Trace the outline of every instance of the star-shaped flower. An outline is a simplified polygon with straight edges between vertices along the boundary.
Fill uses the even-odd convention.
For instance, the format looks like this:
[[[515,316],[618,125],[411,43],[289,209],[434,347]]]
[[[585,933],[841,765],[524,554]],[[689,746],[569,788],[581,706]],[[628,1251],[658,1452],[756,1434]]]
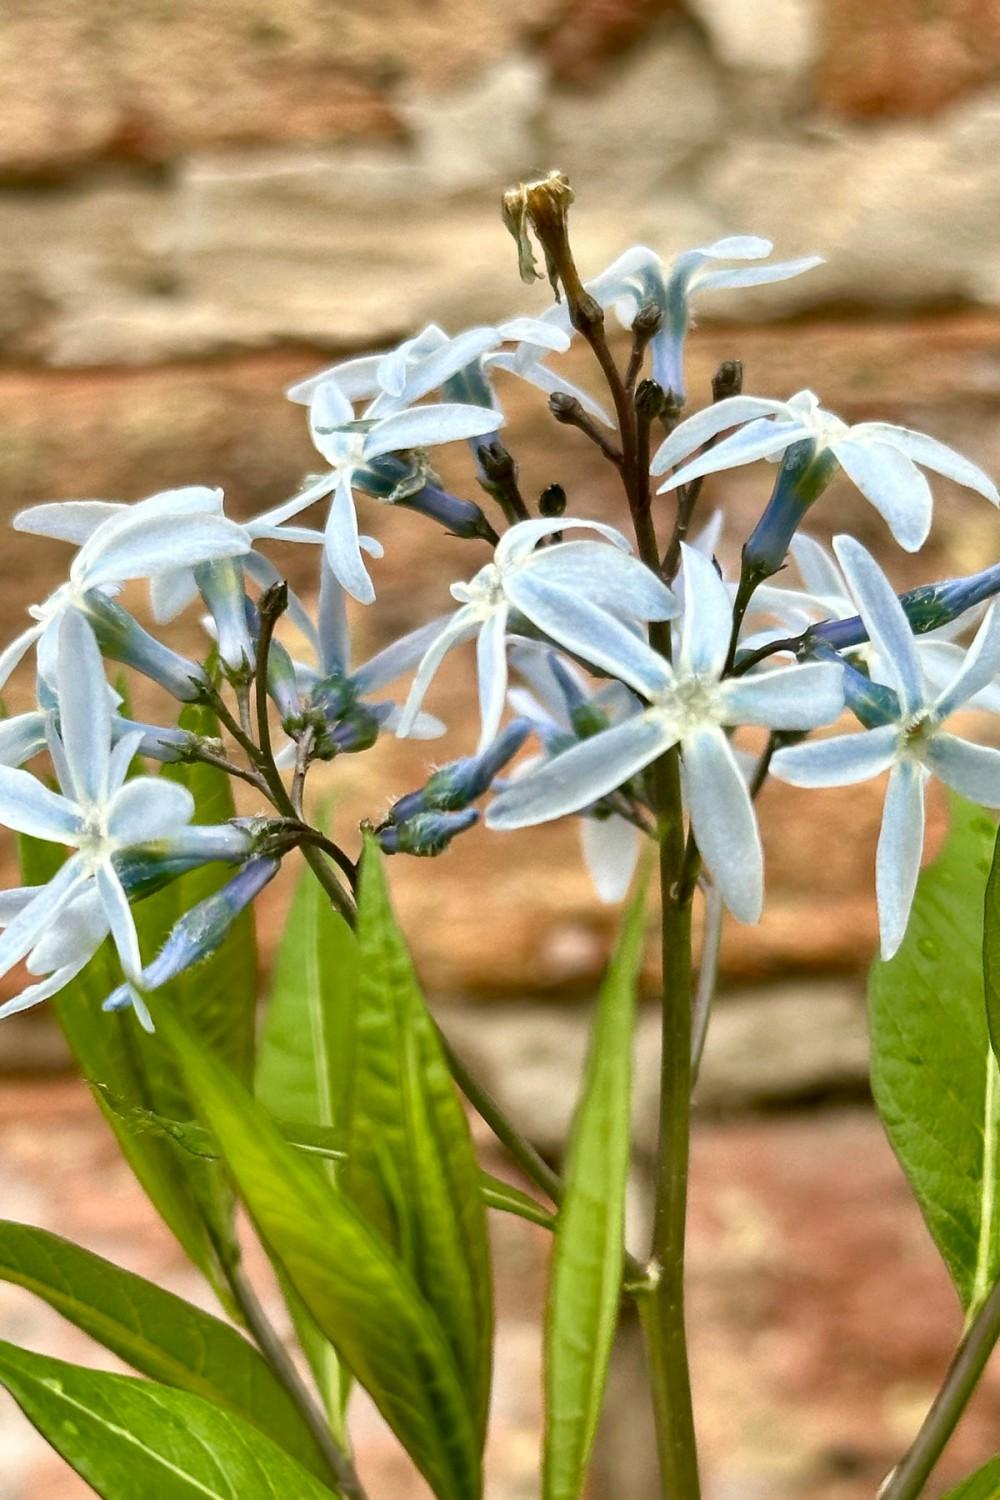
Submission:
[[[987,806],[1000,806],[1000,750],[974,744],[945,731],[942,724],[958,709],[972,703],[1000,672],[1000,611],[993,605],[957,672],[943,690],[928,689],[909,622],[888,580],[866,549],[849,535],[835,539],[836,553],[867,631],[892,684],[879,694],[882,722],[862,732],[782,749],[773,758],[770,771],[780,779],[801,787],[852,785],[890,771],[876,865],[876,886],[883,958],[894,955],[904,936],[916,885],[924,840],[924,794],[932,773],[966,797]]]
[[[808,663],[740,678],[724,677],[732,626],[732,606],[727,589],[709,560],[685,543],[683,553],[685,607],[677,656],[673,665],[632,636],[628,654],[614,663],[610,653],[601,665],[647,700],[648,708],[583,742],[503,792],[488,810],[486,824],[501,830],[538,824],[597,803],[678,743],[681,747],[685,798],[695,838],[729,909],[743,922],[758,920],[763,900],[763,856],[750,794],[725,730],[742,725],[760,725],[773,729],[804,729],[832,722],[844,706],[841,668],[832,663]]]
[[[453,584],[451,591],[461,607],[443,623],[421,660],[396,733],[406,736],[441,661],[452,647],[476,636],[481,720],[480,752],[494,739],[502,718],[508,683],[506,645],[509,624],[520,617],[550,639],[594,665],[612,670],[649,649],[629,625],[637,621],[670,619],[677,612],[674,597],[664,583],[631,553],[630,544],[620,532],[600,522],[565,517],[520,522],[508,530],[497,545],[493,560],[468,581]],[[605,537],[607,542],[578,541],[538,547],[546,536],[574,528],[590,529]]]
[[[908,551],[918,551],[928,535],[932,517],[932,492],[921,468],[930,469],[1000,504],[998,488],[981,469],[946,445],[929,436],[891,423],[867,422],[851,426],[823,408],[813,391],[803,390],[786,401],[740,395],[720,401],[682,421],[658,449],[650,468],[655,475],[666,472],[726,429],[738,426],[739,430],[678,469],[659,489],[660,494],[702,476],[763,458],[775,459],[798,443],[811,445],[802,472],[828,457],[834,459],[885,520],[897,541]]]

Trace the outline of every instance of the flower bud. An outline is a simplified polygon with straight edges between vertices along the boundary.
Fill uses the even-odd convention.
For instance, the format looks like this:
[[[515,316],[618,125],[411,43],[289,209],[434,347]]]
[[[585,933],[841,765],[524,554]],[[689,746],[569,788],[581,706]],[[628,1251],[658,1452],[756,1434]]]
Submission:
[[[428,811],[454,811],[465,808],[488,790],[499,772],[519,750],[530,732],[531,726],[526,719],[516,719],[506,726],[482,755],[460,759],[442,767],[431,775],[424,787],[399,799],[390,810],[388,818],[389,823],[400,824]]]
[[[482,539],[495,543],[497,535],[481,508],[473,502],[453,495],[428,479],[426,466],[409,467],[396,457],[378,458],[354,473],[354,483],[366,492],[395,506],[410,509],[438,522],[450,533],[464,539]],[[481,438],[471,439],[474,455],[482,442]]]
[[[102,652],[108,657],[131,667],[160,685],[181,702],[193,702],[199,698],[207,684],[202,668],[164,645],[146,631],[123,609],[97,590],[92,590],[86,594],[86,613]]]
[[[539,497],[538,508],[541,516],[547,518],[558,518],[565,514],[567,503],[567,497],[563,486],[557,483],[552,483],[543,490]]]
[[[267,683],[268,693],[277,707],[283,723],[297,720],[302,715],[303,709],[292,659],[282,644],[272,637],[269,649],[267,665]]]
[[[759,582],[777,572],[784,563],[790,542],[809,508],[826,488],[837,467],[837,460],[828,448],[818,449],[814,439],[806,439],[790,446],[784,454],[768,505],[743,548],[743,575]]]
[[[131,897],[138,899],[151,893],[191,870],[209,863],[234,863],[245,860],[252,854],[258,840],[269,825],[267,820],[250,820],[243,822],[234,821],[218,825],[188,825],[172,837],[131,846],[113,855],[113,862],[122,884]]]
[[[405,853],[417,856],[432,857],[443,852],[454,837],[474,825],[478,819],[478,812],[471,807],[460,811],[446,812],[431,811],[419,813],[402,824],[390,824],[379,830],[376,836],[379,844],[385,854]]]
[[[914,635],[925,634],[948,624],[1000,593],[1000,563],[969,576],[916,587],[898,596]],[[824,643],[838,651],[862,644],[868,639],[867,630],[858,615],[845,619],[824,621],[809,628],[803,638],[802,654],[815,654],[817,643]]]
[[[326,737],[326,743],[319,753],[321,758],[328,758],[339,753],[356,753],[369,749],[375,744],[384,721],[393,711],[393,705],[388,703],[371,706],[359,702],[346,713]]]
[[[199,565],[193,571],[199,590],[214,622],[220,660],[227,677],[245,682],[253,676],[255,653],[248,626],[243,569],[235,558],[228,558]]]
[[[713,402],[717,403],[741,393],[743,385],[743,362],[738,360],[721,362],[711,381]]]
[[[667,404],[667,399],[663,390],[654,379],[645,379],[638,384],[635,395],[635,407],[638,415],[646,424],[651,423],[662,414]]]

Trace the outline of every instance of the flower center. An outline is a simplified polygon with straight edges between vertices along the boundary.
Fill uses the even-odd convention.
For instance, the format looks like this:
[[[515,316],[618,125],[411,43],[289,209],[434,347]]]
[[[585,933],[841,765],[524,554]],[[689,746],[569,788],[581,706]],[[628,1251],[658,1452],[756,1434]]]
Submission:
[[[488,613],[504,602],[504,593],[501,570],[493,563],[485,565],[469,582],[453,584],[451,590],[453,597],[464,603],[478,605]]]
[[[117,846],[115,841],[109,834],[105,810],[95,806],[86,811],[77,846],[84,858],[93,863],[98,863],[112,854]]]
[[[713,676],[700,676],[696,675],[679,679],[670,691],[663,696],[663,706],[667,709],[682,735],[707,724],[714,725],[722,723],[722,697],[718,680]]]
[[[901,749],[914,758],[922,759],[936,726],[930,711],[925,709],[920,711],[904,721],[902,726]]]

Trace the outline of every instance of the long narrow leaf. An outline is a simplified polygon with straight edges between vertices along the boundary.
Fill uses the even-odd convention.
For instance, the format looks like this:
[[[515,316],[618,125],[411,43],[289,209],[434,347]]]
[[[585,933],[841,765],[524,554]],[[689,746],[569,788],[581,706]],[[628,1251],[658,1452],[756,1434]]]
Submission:
[[[0,1278],[35,1293],[69,1320],[141,1373],[167,1385],[192,1392],[241,1415],[321,1477],[327,1476],[327,1467],[297,1408],[258,1352],[233,1327],[154,1284],[46,1230],[10,1221],[0,1221]]]
[[[991,1461],[948,1493],[942,1500],[997,1500],[1000,1495],[1000,1456]]]
[[[947,842],[935,862],[921,874],[905,941],[892,961],[874,963],[869,983],[873,1091],[885,1128],[969,1317],[973,1317],[1000,1274],[1000,1073],[990,1045],[983,982],[984,900],[995,832],[994,823],[978,809],[956,798],[952,802],[952,825]]]
[[[161,1035],[172,1047],[191,1097],[196,1098],[203,1120],[217,1138],[231,1174],[267,1246],[302,1299],[312,1318],[372,1397],[440,1500],[477,1500],[482,1490],[479,1446],[463,1381],[437,1318],[404,1267],[319,1164],[304,1157],[285,1141],[269,1116],[218,1058],[201,1044],[170,1005],[157,1005],[156,1018]]]
[[[270,1439],[240,1417],[190,1393],[153,1382],[79,1367],[0,1342],[0,1379],[31,1422],[104,1500],[236,1500],[251,1496],[258,1500],[330,1500],[331,1492]]]
[[[620,1300],[624,1253],[625,1197],[629,1165],[633,1035],[638,975],[643,949],[646,885],[642,880],[627,912],[619,941],[598,1000],[584,1082],[568,1148],[564,1198],[558,1213],[547,1318],[545,1379],[546,1401],[542,1500],[576,1500],[582,1490],[601,1407]]]
[[[481,1438],[485,1436],[490,1384],[492,1340],[492,1289],[485,1213],[469,1126],[389,900],[382,854],[370,838],[363,857],[358,898],[358,943],[360,962],[344,1183],[366,1218],[400,1251],[445,1330],[468,1390],[474,1394],[474,1409]]]

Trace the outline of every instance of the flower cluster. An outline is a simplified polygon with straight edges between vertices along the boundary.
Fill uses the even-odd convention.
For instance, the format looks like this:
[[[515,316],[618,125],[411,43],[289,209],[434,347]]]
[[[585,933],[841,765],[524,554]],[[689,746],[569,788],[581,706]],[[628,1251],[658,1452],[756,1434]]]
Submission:
[[[693,294],[758,285],[806,273],[817,257],[773,263],[768,241],[740,236],[683,253],[670,265],[644,246],[630,249],[589,282],[578,277],[565,230],[569,187],[558,177],[508,195],[505,211],[527,277],[535,273],[530,234],[538,235],[557,300],[543,312],[450,334],[433,324],[394,349],[339,362],[291,388],[325,468],[252,521],[229,519],[220,490],[192,485],[131,504],[89,500],[38,505],[14,517],[17,529],[76,546],[67,581],[29,612],[33,623],[0,656],[0,686],[35,652],[35,706],[0,723],[0,816],[9,828],[71,850],[47,884],[0,894],[0,974],[24,962],[30,982],[0,1009],[1,1016],[58,992],[111,935],[123,975],[107,1006],[132,1005],[149,1026],[148,995],[214,947],[296,844],[318,854],[332,898],[350,912],[355,861],[341,843],[307,822],[304,798],[311,765],[371,749],[384,733],[435,739],[446,727],[426,712],[444,656],[475,642],[479,743],[369,821],[386,853],[437,854],[479,819],[474,802],[491,795],[484,824],[500,832],[577,816],[596,889],[608,901],[624,895],[643,841],[664,836],[663,773],[676,778],[687,848],[685,879],[711,887],[739,921],[756,922],[764,901],[764,865],[754,799],[767,774],[801,787],[844,785],[889,772],[876,875],[883,953],[894,953],[904,934],[922,852],[924,787],[931,775],[986,806],[1000,806],[1000,751],[956,735],[948,722],[959,709],[1000,712],[1000,616],[989,602],[1000,589],[1000,568],[898,594],[871,555],[851,536],[836,536],[832,552],[799,528],[840,473],[861,491],[905,550],[918,550],[932,525],[930,470],[999,504],[997,488],[981,469],[931,437],[887,423],[846,424],[805,390],[784,400],[742,394],[738,365],[717,381],[714,401],[688,415],[684,357]],[[354,665],[348,614],[376,597],[379,506],[405,506],[476,549],[451,592],[457,606]],[[503,381],[515,378],[546,394],[558,421],[576,427],[621,477],[626,504],[618,523],[565,511],[564,491],[551,485],[535,514],[521,495],[502,410]],[[722,512],[698,535],[690,528],[704,477],[762,459],[777,465],[772,494],[743,547],[740,575],[728,580],[715,559]],[[132,907],[148,889],[208,861],[237,867],[212,897],[184,917],[159,955],[140,953]],[[209,763],[235,776],[269,807],[218,826],[193,825],[193,798],[177,779],[135,773],[135,760]],[[202,704],[218,734],[131,719],[103,661],[129,668],[181,705]],[[190,660],[140,623],[118,598],[135,581],[149,581],[149,611],[158,628],[200,600],[212,640],[203,661]],[[270,548],[314,543],[319,567],[315,602],[288,593]],[[564,379],[557,362],[575,340],[590,343],[609,390],[604,400]],[[427,450],[459,443],[483,504],[444,488]],[[632,337],[628,367],[618,370],[603,327],[608,308]],[[859,727],[807,739],[851,714]],[[801,584],[773,578],[793,562]],[[298,518],[325,506],[315,528]]]

